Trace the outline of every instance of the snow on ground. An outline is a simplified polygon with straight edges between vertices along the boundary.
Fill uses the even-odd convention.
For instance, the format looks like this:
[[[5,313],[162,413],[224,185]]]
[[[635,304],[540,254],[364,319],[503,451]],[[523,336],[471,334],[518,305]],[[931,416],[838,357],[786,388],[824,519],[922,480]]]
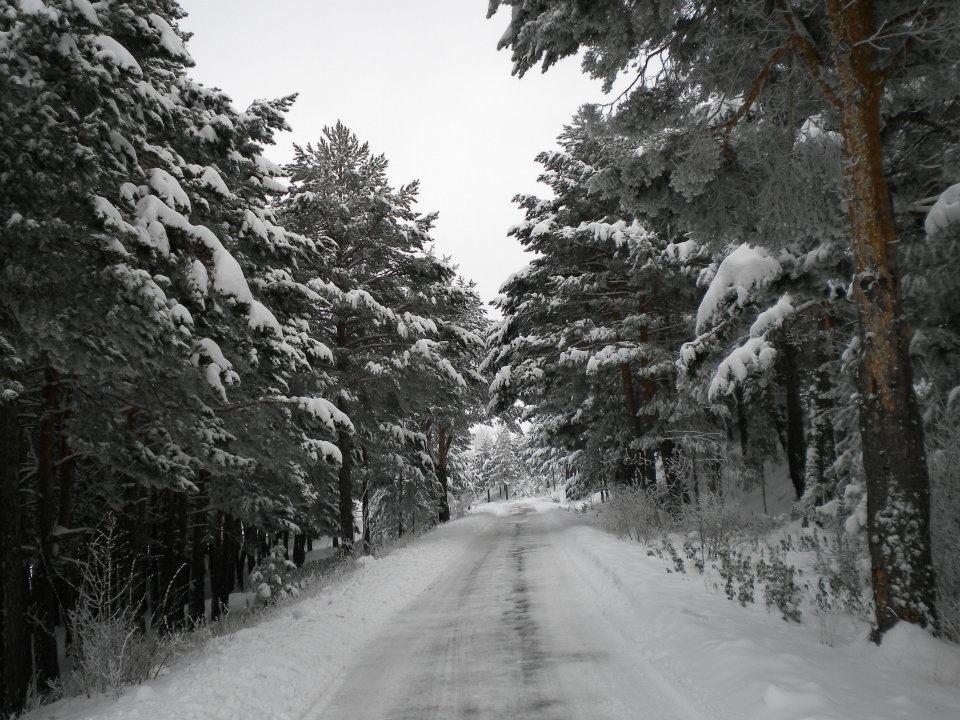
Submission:
[[[430,533],[381,559],[364,561],[356,571],[301,602],[282,607],[268,620],[211,643],[158,680],[134,689],[118,701],[70,700],[46,708],[40,716],[60,720],[88,718],[142,720],[340,718],[324,709],[373,707],[364,720],[391,717],[469,717],[578,718],[625,717],[623,707],[650,719],[717,720],[956,720],[960,715],[960,647],[933,639],[924,631],[904,625],[894,628],[879,649],[858,632],[832,647],[822,644],[815,625],[783,622],[778,613],[730,602],[699,575],[670,573],[640,545],[584,525],[582,514],[543,497],[477,506],[469,516]],[[476,667],[489,669],[488,683]]]
[[[662,561],[649,557],[640,543],[618,540],[594,528],[576,527],[570,530],[570,541],[576,542],[608,585],[612,604],[628,603],[636,610],[625,632],[635,639],[641,655],[654,665],[669,683],[708,700],[719,710],[715,717],[772,720],[877,720],[899,718],[915,720],[954,720],[960,716],[960,646],[936,640],[923,630],[903,624],[888,633],[880,648],[868,641],[865,628],[844,645],[822,645],[816,625],[789,623],[757,606],[743,607],[726,599],[698,575],[666,574]]]
[[[281,608],[259,624],[210,641],[201,650],[182,659],[166,676],[130,690],[120,698],[68,699],[42,709],[29,717],[55,720],[110,719],[139,720],[217,720],[283,720],[302,717],[347,667],[360,647],[380,632],[391,617],[442,577],[447,567],[455,566],[480,531],[493,521],[489,516],[478,516],[451,523],[379,559],[366,558],[360,567],[315,595]]]

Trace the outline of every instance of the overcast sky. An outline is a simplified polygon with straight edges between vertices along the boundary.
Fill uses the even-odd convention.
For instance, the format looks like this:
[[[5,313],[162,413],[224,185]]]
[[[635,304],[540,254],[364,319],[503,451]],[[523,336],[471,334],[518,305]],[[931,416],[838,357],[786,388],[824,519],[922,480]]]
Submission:
[[[435,234],[439,253],[453,256],[464,275],[475,280],[483,298],[492,299],[504,278],[528,261],[505,230],[521,218],[510,199],[519,192],[545,192],[536,182],[535,154],[552,146],[554,138],[583,102],[602,100],[599,84],[582,75],[576,59],[568,59],[545,75],[535,72],[520,80],[510,75],[509,52],[495,49],[509,19],[505,12],[487,21],[485,0],[180,0],[189,15],[181,26],[195,35],[188,45],[196,64],[192,75],[203,83],[224,89],[243,108],[253,99],[301,93],[289,118],[292,129],[268,155],[279,163],[292,159],[291,143],[305,143],[320,136],[322,128],[340,119],[391,161],[390,178],[397,183],[421,179],[421,209],[441,212]]]

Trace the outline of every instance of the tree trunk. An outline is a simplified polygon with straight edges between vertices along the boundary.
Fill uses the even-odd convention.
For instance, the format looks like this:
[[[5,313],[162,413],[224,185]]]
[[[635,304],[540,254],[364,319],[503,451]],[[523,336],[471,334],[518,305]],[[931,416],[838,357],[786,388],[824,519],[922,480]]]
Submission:
[[[666,504],[671,513],[678,517],[682,507],[684,490],[682,478],[678,471],[678,453],[674,441],[670,439],[663,439],[660,444],[659,450],[664,470]]]
[[[398,538],[402,537],[405,533],[405,529],[403,519],[403,493],[404,489],[402,480],[398,480],[396,486],[397,510],[397,522]]]
[[[505,501],[509,501],[509,490],[508,486],[505,482],[503,485],[505,497]]]
[[[657,482],[656,459],[656,452],[653,448],[642,451],[641,457],[641,470],[642,474],[641,487],[650,488],[656,487]]]
[[[815,506],[820,506],[829,499],[828,474],[836,459],[835,435],[831,415],[833,408],[832,390],[833,386],[829,368],[827,364],[832,346],[831,337],[832,325],[830,316],[825,312],[820,324],[815,354],[815,366],[814,379],[810,392],[811,418],[809,424],[810,432],[806,471],[806,483],[808,490],[813,493],[812,499]]]
[[[167,630],[173,630],[182,627],[184,622],[184,606],[188,603],[190,566],[186,550],[189,516],[187,498],[183,493],[169,492],[170,503],[166,511],[172,516],[167,518],[168,535],[166,551],[170,562],[170,575],[167,587],[161,589],[163,594],[161,598],[165,611],[165,622]]]
[[[340,534],[343,547],[348,550],[352,547],[354,540],[353,502],[352,489],[352,474],[353,460],[352,456],[353,442],[352,435],[342,430],[338,434],[338,445],[342,455],[342,460],[338,475],[338,483]]]
[[[439,499],[438,520],[442,523],[450,521],[450,510],[447,496],[448,492],[447,464],[450,445],[452,441],[452,435],[448,437],[446,429],[442,423],[438,423],[437,428],[438,432],[437,475],[440,486],[439,491],[440,495]]]
[[[211,528],[212,539],[208,546],[208,564],[210,580],[210,598],[211,606],[210,617],[212,622],[219,619],[224,612],[223,599],[224,592],[223,581],[223,573],[224,539],[225,531],[223,514],[219,511],[212,513],[213,521]]]
[[[487,503],[489,503],[491,502],[491,498],[490,489],[488,486],[486,489],[487,499]]]
[[[221,575],[221,587],[220,600],[223,610],[229,610],[229,595],[236,590],[236,568],[241,546],[241,522],[230,514],[224,514],[223,521],[223,528],[220,571]]]
[[[306,546],[306,535],[302,533],[297,533],[294,538],[293,555],[292,560],[296,565],[299,568],[303,566],[305,562]]]
[[[15,715],[22,709],[30,679],[31,658],[27,625],[24,620],[27,610],[27,578],[22,552],[24,541],[19,488],[20,436],[16,401],[0,399],[0,716]]]
[[[642,430],[635,388],[631,369],[628,363],[621,363],[620,368],[624,402],[631,428],[638,439],[643,435]]]
[[[899,620],[925,625],[936,623],[934,580],[931,557],[929,484],[921,420],[914,392],[908,351],[911,331],[903,319],[895,254],[897,235],[884,169],[880,109],[885,80],[878,67],[873,37],[879,32],[871,0],[827,2],[839,87],[851,243],[855,269],[853,293],[859,316],[861,361],[858,374],[860,426],[867,491],[867,525],[877,626],[876,641]]]
[[[368,554],[371,550],[370,516],[368,471],[365,469],[362,475],[361,504],[362,538],[362,548],[363,554]]]
[[[207,520],[206,501],[202,494],[193,502],[193,521],[191,531],[191,554],[189,604],[188,614],[192,622],[196,625],[202,624],[206,619],[205,602],[205,550],[204,546]]]
[[[56,469],[57,430],[59,410],[59,374],[54,370],[48,367],[44,372],[44,384],[42,390],[43,407],[39,424],[36,451],[37,456],[35,537],[39,558],[33,569],[31,585],[33,589],[33,611],[36,628],[34,635],[34,658],[38,682],[42,686],[58,677],[59,672],[56,641],[56,628],[59,616],[56,589],[56,558],[57,548],[52,534],[56,518],[56,499],[53,492],[57,480]]]
[[[146,508],[148,497],[142,486],[133,479],[125,478],[124,501],[124,509],[122,519],[123,536],[127,546],[132,576],[130,588],[130,600],[135,609],[135,615],[144,622],[147,608],[149,568],[146,549],[147,545]]]
[[[72,526],[75,477],[75,460],[71,456],[71,450],[64,434],[61,434],[61,452],[59,506],[57,523],[62,526],[68,528]]]
[[[805,485],[806,440],[804,430],[804,416],[800,390],[800,380],[795,356],[796,348],[785,340],[780,346],[777,361],[781,382],[784,388],[786,415],[786,450],[790,477],[798,500],[804,496]]]

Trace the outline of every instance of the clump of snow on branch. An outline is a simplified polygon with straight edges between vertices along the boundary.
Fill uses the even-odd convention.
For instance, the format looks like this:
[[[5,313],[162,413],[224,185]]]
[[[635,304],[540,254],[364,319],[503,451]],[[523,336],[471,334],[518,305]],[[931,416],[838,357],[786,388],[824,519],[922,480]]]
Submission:
[[[317,419],[334,432],[339,428],[353,432],[355,428],[349,417],[327,399],[318,397],[296,397],[276,396],[275,401],[293,405]]]
[[[953,224],[960,222],[960,183],[951,186],[942,193],[930,209],[925,220],[925,230],[928,237],[932,237],[945,230]]]
[[[739,246],[721,262],[697,311],[696,326],[697,332],[701,332],[723,314],[726,307],[728,315],[733,309],[743,308],[749,301],[752,291],[765,287],[778,278],[782,273],[781,263],[764,249],[744,244]]]
[[[752,374],[764,372],[772,366],[778,353],[768,339],[768,334],[778,329],[796,313],[791,296],[786,293],[771,307],[760,313],[750,328],[750,338],[741,346],[736,348],[720,363],[708,389],[708,397],[713,401],[720,395],[730,395],[737,385],[744,382]]]

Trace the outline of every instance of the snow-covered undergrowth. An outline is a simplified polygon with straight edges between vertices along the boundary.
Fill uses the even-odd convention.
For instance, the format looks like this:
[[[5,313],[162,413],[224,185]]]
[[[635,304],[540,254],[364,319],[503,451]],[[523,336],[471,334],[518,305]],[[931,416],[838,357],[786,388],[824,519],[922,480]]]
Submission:
[[[856,512],[841,521],[827,507],[810,522],[784,514],[773,517],[747,510],[741,499],[705,493],[677,519],[655,494],[641,489],[622,488],[601,506],[594,503],[592,516],[600,526],[618,536],[639,542],[648,556],[661,559],[666,573],[687,574],[701,579],[706,589],[741,605],[763,607],[786,620],[811,627],[824,645],[844,644],[869,635],[873,611],[869,578],[870,567],[862,532],[850,532]]]
[[[491,520],[479,515],[394,545],[385,557],[363,557],[341,566],[322,583],[312,584],[297,598],[288,597],[268,609],[227,615],[223,622],[200,634],[189,651],[174,664],[161,670],[159,676],[136,686],[115,700],[113,695],[67,698],[29,714],[25,717],[64,720],[123,718],[129,720],[175,718],[179,720],[262,718],[282,719],[302,716],[349,665],[357,650],[373,637],[392,616],[439,578],[464,550],[478,528]]]
[[[893,720],[949,720],[960,715],[960,646],[933,637],[923,629],[902,623],[886,634],[880,647],[869,641],[867,623],[845,614],[846,627],[836,629],[831,646],[823,643],[819,623],[804,615],[799,623],[782,621],[779,611],[767,612],[762,601],[744,606],[726,600],[718,572],[697,573],[690,559],[683,557],[686,573],[677,573],[667,553],[664,560],[649,554],[650,547],[625,538],[619,540],[594,527],[573,527],[568,541],[587,558],[583,570],[596,577],[606,601],[615,606],[630,604],[632,612],[620,617],[620,632],[638,646],[639,659],[673,691],[710,711],[689,716],[721,720]],[[584,516],[595,518],[595,505]],[[782,528],[775,532],[781,536],[790,529]],[[800,560],[791,550],[790,560]]]

